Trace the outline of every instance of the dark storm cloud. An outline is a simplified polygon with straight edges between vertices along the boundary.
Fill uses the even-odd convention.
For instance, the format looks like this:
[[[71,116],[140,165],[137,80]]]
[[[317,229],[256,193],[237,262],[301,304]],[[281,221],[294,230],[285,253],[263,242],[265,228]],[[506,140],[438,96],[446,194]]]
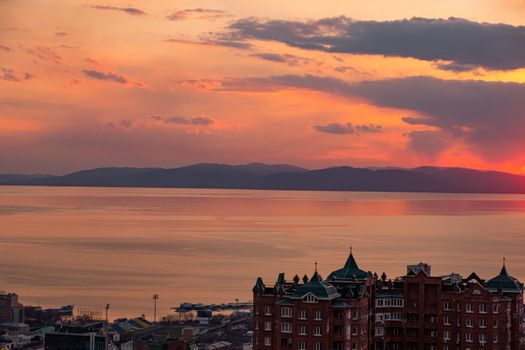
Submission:
[[[211,20],[215,20],[229,16],[225,11],[221,10],[200,8],[195,8],[193,9],[185,9],[176,11],[170,15],[166,16],[168,20],[175,21],[186,20],[190,19]]]
[[[513,158],[525,145],[525,110],[524,106],[525,96],[525,84],[481,81],[477,80],[442,80],[430,77],[416,77],[359,82],[353,84],[334,78],[311,76],[284,75],[265,78],[226,79],[216,90],[221,91],[269,91],[281,89],[309,89],[342,96],[362,98],[377,106],[413,111],[420,115],[402,118],[408,124],[432,127],[447,134],[449,138],[462,141],[474,148],[487,160],[503,160]],[[437,139],[430,140],[429,133],[423,136],[414,134],[410,137],[420,143],[423,137],[435,144]]]
[[[377,133],[382,132],[382,127],[378,125],[372,124],[355,125],[349,122],[347,123],[341,123],[333,122],[328,124],[318,125],[314,125],[313,129],[319,132],[340,135],[358,135],[366,133]]]
[[[243,19],[235,22],[229,26],[229,38],[235,42],[253,40],[278,41],[297,48],[337,53],[360,54],[373,54],[394,57],[408,57],[431,61],[449,61],[455,65],[444,65],[440,67],[451,70],[465,69],[469,67],[483,67],[487,69],[504,70],[525,67],[525,27],[500,24],[480,23],[458,18],[440,19],[417,18],[389,21],[358,21],[342,16],[317,20],[305,21],[270,20],[266,21],[255,18]]]
[[[147,14],[145,12],[137,8],[129,7],[124,7],[108,6],[98,5],[94,5],[89,7],[100,10],[106,10],[123,12],[128,14],[138,16]]]
[[[105,72],[93,70],[83,70],[83,72],[87,77],[95,79],[100,80],[110,81],[122,84],[125,84],[129,82],[129,81],[125,76],[109,72]]]

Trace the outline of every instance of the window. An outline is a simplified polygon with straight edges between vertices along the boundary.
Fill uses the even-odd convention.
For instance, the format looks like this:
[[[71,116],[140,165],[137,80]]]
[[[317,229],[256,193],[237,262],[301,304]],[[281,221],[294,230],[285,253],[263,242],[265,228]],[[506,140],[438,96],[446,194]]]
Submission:
[[[470,333],[466,333],[466,342],[473,342],[472,334]]]
[[[269,336],[265,336],[264,339],[264,345],[266,346],[270,346],[271,344],[271,338]]]
[[[259,330],[259,321],[256,321],[255,324],[255,329],[258,330]]]
[[[306,350],[306,342],[304,341],[300,341],[299,344],[299,350]]]
[[[493,305],[493,313],[498,313],[499,311],[499,304],[495,303]]]
[[[381,314],[376,314],[375,316],[375,320],[376,322],[380,322],[383,321],[384,317],[383,316],[385,315]]]
[[[399,312],[395,312],[397,313],[392,313],[392,320],[401,321],[403,320],[403,314]]]
[[[479,336],[479,342],[482,343],[486,343],[486,334],[482,333],[480,333]]]
[[[443,305],[443,309],[446,310],[450,310],[450,302],[448,301],[444,301]]]
[[[493,320],[493,328],[497,328],[498,326],[498,321],[497,320]]]
[[[357,345],[354,341],[352,344],[352,350],[357,350]]]
[[[288,347],[290,347],[292,343],[292,338],[281,338],[281,348]]]
[[[306,325],[299,325],[299,335],[305,335],[307,334],[306,329]]]
[[[307,319],[306,312],[307,311],[303,309],[299,311],[299,319],[303,319],[303,320]]]
[[[450,333],[447,329],[445,332],[444,330],[444,340],[448,340],[452,339],[450,337]]]
[[[466,304],[466,312],[468,313],[472,313],[473,311],[472,304],[468,303],[470,304]]]
[[[291,333],[292,331],[292,323],[288,322],[285,322],[281,323],[281,332],[284,333]]]
[[[271,322],[269,321],[265,321],[264,328],[265,331],[271,331]]]
[[[322,320],[322,312],[320,310],[316,310],[318,311],[315,311],[315,318],[313,319],[318,320]]]
[[[271,315],[271,310],[270,305],[266,305],[265,308],[265,315]]]
[[[359,315],[359,311],[357,310],[353,310],[351,311],[352,319],[356,320],[354,319],[358,319]]]
[[[312,294],[308,294],[304,299],[305,302],[308,303],[315,303],[317,302],[317,298],[313,295]]]
[[[446,315],[443,317],[443,321],[444,325],[450,325],[450,319],[448,315]]]
[[[342,319],[344,316],[344,311],[342,310],[336,309],[338,310],[334,310],[334,318],[338,319]]]
[[[320,342],[316,342],[315,344],[315,348],[313,349],[318,350],[322,350],[322,343]]]
[[[382,327],[376,327],[375,330],[375,335],[378,336],[383,336],[384,334],[384,328]]]
[[[376,302],[376,306],[378,307],[382,307],[384,304],[383,305],[384,301],[383,299],[377,299]]]
[[[358,334],[358,330],[357,326],[352,326],[351,330],[352,334],[352,335],[356,335]]]
[[[282,307],[281,310],[281,316],[284,317],[292,317],[292,308],[290,307]]]
[[[479,322],[479,327],[482,328],[486,328],[486,320],[484,319],[480,319]]]
[[[321,327],[320,326],[316,326],[314,329],[314,336],[320,336],[322,335],[321,331]]]
[[[467,318],[466,321],[466,326],[470,328],[474,327],[473,326],[473,323],[472,318]]]
[[[498,343],[498,335],[497,334],[493,334],[493,343]]]
[[[487,313],[487,311],[486,304],[479,304],[479,312],[482,313]]]

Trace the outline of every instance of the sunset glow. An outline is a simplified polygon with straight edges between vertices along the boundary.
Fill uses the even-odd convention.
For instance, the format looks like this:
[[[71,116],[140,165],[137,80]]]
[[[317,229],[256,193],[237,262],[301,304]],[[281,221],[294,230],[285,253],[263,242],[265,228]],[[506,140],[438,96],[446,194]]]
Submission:
[[[248,1],[239,0],[223,1],[80,1],[0,0],[0,173],[39,173],[60,174],[82,169],[106,166],[142,166],[171,167],[202,162],[239,164],[251,162],[288,163],[309,168],[319,168],[333,165],[413,167],[423,165],[457,166],[525,173],[525,2],[517,0],[417,1]]]

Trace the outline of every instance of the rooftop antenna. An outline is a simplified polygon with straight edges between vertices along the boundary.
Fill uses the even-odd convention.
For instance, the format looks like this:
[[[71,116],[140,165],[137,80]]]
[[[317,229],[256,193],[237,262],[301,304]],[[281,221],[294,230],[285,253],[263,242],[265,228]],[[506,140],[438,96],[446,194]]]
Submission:
[[[315,271],[317,274],[317,266],[318,264],[316,259],[315,264]]]
[[[352,256],[352,246],[350,243],[350,253]]]

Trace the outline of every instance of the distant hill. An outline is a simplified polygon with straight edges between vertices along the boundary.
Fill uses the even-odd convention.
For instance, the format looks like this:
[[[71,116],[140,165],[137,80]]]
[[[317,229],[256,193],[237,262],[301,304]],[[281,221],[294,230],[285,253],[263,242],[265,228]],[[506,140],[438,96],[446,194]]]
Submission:
[[[39,174],[0,174],[0,184],[5,183],[14,182],[23,180],[40,179],[45,177],[49,177],[51,175]]]
[[[309,170],[285,164],[270,165],[259,163],[252,163],[244,165],[233,165],[202,163],[173,169],[153,168],[100,168],[76,172],[62,176],[36,175],[0,175],[0,185],[88,186],[125,187],[219,188],[250,189],[303,190],[364,191],[413,192],[513,193],[525,193],[525,176],[493,171],[486,171],[462,168],[422,167],[412,169],[394,168],[357,168],[345,166],[313,170]]]

